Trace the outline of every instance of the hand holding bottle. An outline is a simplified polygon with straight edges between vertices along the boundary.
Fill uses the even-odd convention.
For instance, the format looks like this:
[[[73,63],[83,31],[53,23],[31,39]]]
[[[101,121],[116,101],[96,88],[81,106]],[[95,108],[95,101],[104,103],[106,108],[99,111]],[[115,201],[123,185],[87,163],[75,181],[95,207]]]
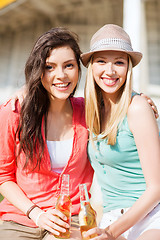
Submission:
[[[58,236],[62,233],[66,233],[66,229],[67,229],[71,226],[65,221],[67,221],[67,217],[61,212],[57,209],[49,209],[48,211],[44,212],[42,211],[38,213],[38,212],[36,213],[35,214],[33,209],[32,215],[34,214],[33,218],[30,213],[30,215],[32,219],[33,219],[37,226],[50,232],[56,236]]]
[[[120,237],[115,238],[110,231],[110,226],[106,227],[105,229],[101,229],[97,227],[89,230],[86,232],[84,234],[85,239],[100,240],[125,240],[127,239],[122,236],[118,236]],[[96,237],[97,235],[98,237],[98,238]]]
[[[69,194],[69,175],[65,174],[62,177],[61,191],[56,204],[55,209],[49,209],[49,210],[45,212],[39,209],[40,208],[36,208],[29,214],[32,219],[36,224],[38,226],[41,228],[45,229],[52,233],[56,238],[65,238],[65,239],[70,237],[70,233],[71,213],[71,200]]]

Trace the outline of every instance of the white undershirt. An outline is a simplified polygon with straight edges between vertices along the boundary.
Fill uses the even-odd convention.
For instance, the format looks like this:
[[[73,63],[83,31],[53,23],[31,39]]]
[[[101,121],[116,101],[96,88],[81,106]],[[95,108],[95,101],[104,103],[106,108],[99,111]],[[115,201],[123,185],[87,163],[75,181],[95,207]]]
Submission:
[[[54,170],[56,172],[61,173],[63,169],[66,165],[70,157],[72,152],[73,138],[70,139],[62,141],[48,141],[47,139],[47,144],[50,157],[51,161],[52,170]]]

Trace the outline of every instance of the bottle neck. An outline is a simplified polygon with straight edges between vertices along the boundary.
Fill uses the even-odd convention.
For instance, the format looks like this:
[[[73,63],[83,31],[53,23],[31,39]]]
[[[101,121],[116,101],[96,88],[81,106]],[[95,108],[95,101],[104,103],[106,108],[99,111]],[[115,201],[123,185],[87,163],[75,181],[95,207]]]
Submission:
[[[86,184],[81,184],[79,185],[80,195],[80,202],[83,203],[87,203],[88,202],[89,204],[89,198],[87,189]]]
[[[69,195],[69,175],[68,174],[64,174],[62,177],[62,181],[60,194],[63,195]]]

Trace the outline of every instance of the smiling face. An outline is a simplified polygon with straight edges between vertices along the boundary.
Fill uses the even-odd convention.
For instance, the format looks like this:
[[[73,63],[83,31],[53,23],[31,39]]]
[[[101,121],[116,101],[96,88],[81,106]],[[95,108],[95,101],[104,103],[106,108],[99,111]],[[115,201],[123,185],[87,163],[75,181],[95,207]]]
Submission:
[[[79,71],[78,66],[75,55],[72,49],[68,46],[64,46],[62,47],[58,47],[51,50],[49,57],[46,59],[45,70],[41,80],[43,86],[47,91],[49,95],[50,100],[60,99],[65,100],[68,98],[75,88],[77,84],[79,75]]]
[[[124,83],[125,83],[127,74],[128,66],[128,56],[126,53],[118,51],[100,51],[102,52],[98,52],[93,55],[93,59],[92,66],[93,76],[97,84],[101,89],[104,97],[116,99],[117,96],[119,91],[118,91]]]

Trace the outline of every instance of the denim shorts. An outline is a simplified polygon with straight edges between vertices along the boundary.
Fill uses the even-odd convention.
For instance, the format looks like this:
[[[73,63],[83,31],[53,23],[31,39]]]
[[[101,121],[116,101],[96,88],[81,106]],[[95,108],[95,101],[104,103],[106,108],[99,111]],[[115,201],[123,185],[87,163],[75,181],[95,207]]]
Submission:
[[[128,239],[126,240],[134,240],[138,237],[143,233],[148,230],[153,229],[160,229],[160,204],[159,204],[149,213],[140,221],[128,230],[121,235],[126,238]],[[105,228],[111,224],[124,214],[129,208],[125,208],[121,209],[116,209],[103,214],[102,218],[99,225],[100,228]]]

